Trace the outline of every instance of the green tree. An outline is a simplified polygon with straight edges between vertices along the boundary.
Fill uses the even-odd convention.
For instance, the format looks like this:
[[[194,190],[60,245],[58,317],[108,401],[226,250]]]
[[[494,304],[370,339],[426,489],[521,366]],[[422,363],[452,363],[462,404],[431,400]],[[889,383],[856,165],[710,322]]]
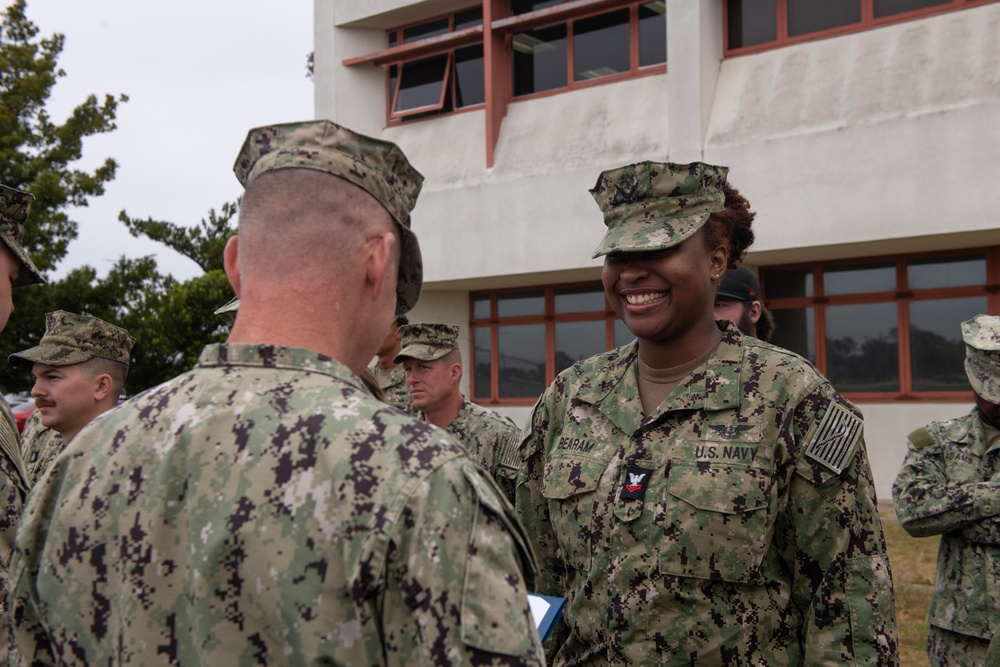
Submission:
[[[83,141],[87,136],[114,131],[118,105],[128,100],[125,95],[105,95],[102,102],[93,94],[76,107],[63,123],[54,122],[45,108],[53,87],[65,73],[56,65],[64,44],[64,36],[39,37],[37,28],[25,15],[25,0],[15,0],[0,15],[0,183],[33,193],[35,197],[24,238],[25,247],[40,270],[48,273],[65,257],[69,242],[76,238],[78,225],[69,216],[67,208],[87,205],[89,200],[104,193],[105,184],[114,178],[117,165],[110,157],[91,172],[73,166],[82,157]],[[16,309],[0,339],[0,359],[37,341],[44,328],[44,312],[68,306],[84,313],[90,298],[97,298],[93,270],[84,266],[49,287],[32,286],[16,290]],[[0,362],[0,385],[7,391],[22,389],[30,383],[23,372]]]

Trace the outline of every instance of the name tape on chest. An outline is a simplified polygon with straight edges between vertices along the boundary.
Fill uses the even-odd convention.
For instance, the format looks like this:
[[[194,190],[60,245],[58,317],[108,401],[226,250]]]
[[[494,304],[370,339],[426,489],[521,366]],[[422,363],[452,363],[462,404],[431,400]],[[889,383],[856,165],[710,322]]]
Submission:
[[[806,457],[830,469],[838,475],[849,465],[862,433],[863,421],[846,408],[832,402],[806,450]]]

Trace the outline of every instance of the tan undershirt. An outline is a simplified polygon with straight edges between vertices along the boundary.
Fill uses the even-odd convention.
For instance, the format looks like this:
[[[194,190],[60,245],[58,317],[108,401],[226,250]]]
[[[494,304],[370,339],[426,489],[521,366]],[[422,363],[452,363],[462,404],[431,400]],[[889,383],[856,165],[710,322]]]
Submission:
[[[983,425],[985,441],[985,447],[984,451],[988,451],[996,444],[998,439],[1000,439],[1000,430],[993,426],[987,423],[984,419],[980,418],[980,423]]]
[[[648,416],[656,409],[677,385],[707,361],[715,351],[718,346],[718,342],[702,355],[685,364],[676,367],[661,369],[652,368],[644,363],[637,356],[637,363],[639,391],[644,415]]]

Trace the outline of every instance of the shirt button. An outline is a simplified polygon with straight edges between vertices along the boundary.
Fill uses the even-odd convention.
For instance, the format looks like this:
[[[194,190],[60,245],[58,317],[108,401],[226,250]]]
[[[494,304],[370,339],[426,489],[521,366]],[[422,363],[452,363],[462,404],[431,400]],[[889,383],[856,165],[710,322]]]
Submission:
[[[992,513],[993,511],[993,506],[989,504],[988,504],[984,506],[984,511],[987,513]]]

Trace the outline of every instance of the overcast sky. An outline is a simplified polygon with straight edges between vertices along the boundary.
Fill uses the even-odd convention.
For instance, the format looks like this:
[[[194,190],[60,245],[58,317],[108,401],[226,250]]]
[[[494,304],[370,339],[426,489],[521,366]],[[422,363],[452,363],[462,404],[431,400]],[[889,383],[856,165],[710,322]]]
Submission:
[[[160,269],[184,280],[200,273],[196,264],[156,243],[134,239],[116,218],[123,208],[131,216],[193,225],[242,193],[231,167],[249,128],[260,125],[313,118],[313,83],[305,77],[307,55],[312,49],[312,0],[173,0],[164,3],[139,0],[28,0],[26,13],[45,37],[57,32],[65,34],[65,47],[58,64],[67,73],[55,86],[48,108],[53,121],[61,122],[89,94],[127,94],[130,100],[118,108],[117,131],[87,139],[80,167],[91,169],[110,156],[119,163],[117,177],[107,186],[105,195],[69,213],[79,224],[79,238],[70,244],[69,253],[56,272],[57,277],[71,269],[88,263],[103,276],[119,256],[138,257],[155,253]]]

